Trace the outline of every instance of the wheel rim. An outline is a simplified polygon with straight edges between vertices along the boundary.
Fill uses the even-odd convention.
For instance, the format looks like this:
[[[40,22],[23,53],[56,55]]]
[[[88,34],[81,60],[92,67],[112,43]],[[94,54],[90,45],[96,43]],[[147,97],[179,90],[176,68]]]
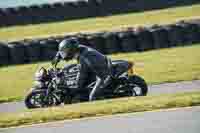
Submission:
[[[134,85],[130,85],[132,86],[131,89],[132,96],[141,96],[142,94],[142,88],[135,84]]]
[[[44,97],[44,95],[40,93],[36,93],[38,94],[32,96],[30,99],[30,103],[36,107],[42,107],[43,105],[43,100],[42,100]]]
[[[50,96],[48,96],[46,100],[45,98],[46,98],[44,94],[40,93],[38,93],[34,95],[30,98],[30,103],[36,107],[36,108],[39,107],[40,108],[41,107],[45,107],[52,106],[56,105],[57,101],[55,98],[56,97]]]

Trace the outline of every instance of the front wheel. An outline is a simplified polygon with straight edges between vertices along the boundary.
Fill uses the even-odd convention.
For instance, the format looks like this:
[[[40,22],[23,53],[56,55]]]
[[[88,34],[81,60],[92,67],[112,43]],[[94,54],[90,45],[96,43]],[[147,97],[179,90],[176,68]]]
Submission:
[[[40,108],[54,106],[59,105],[59,103],[56,97],[53,95],[46,96],[46,90],[34,90],[30,92],[26,97],[24,102],[25,102],[26,107],[30,109],[35,108]]]
[[[141,77],[137,75],[133,75],[128,78],[129,84],[130,96],[146,96],[148,91],[148,87],[144,79]]]

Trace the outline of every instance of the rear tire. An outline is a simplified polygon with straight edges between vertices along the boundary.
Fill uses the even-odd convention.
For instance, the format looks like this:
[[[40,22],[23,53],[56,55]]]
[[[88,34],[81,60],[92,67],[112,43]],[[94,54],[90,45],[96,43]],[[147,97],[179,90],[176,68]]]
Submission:
[[[131,76],[130,76],[128,80],[129,80],[129,84],[134,86],[135,87],[130,89],[133,89],[137,87],[138,89],[142,89],[141,90],[140,94],[137,94],[136,90],[131,90],[135,92],[132,92],[136,95],[134,96],[146,96],[148,91],[148,87],[144,79],[141,77],[137,75],[133,75]]]

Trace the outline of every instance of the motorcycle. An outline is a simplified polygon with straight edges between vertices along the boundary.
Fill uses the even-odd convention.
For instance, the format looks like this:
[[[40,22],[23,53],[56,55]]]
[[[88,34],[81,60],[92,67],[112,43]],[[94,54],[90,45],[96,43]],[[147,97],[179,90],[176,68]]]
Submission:
[[[77,84],[79,71],[79,64],[69,64],[63,68],[59,68],[53,65],[48,69],[41,67],[35,74],[35,84],[30,90],[24,101],[27,108],[41,108],[61,105],[62,104],[70,104],[80,102],[84,102],[89,100],[89,93],[95,84],[95,79],[88,79],[88,84],[85,88],[79,89]],[[133,63],[128,61],[120,60],[116,60],[111,62],[112,77],[112,82],[106,87],[101,89],[102,91],[98,99],[106,99],[123,97],[134,96],[143,96],[147,95],[148,87],[144,79],[138,75],[134,74],[134,70]]]

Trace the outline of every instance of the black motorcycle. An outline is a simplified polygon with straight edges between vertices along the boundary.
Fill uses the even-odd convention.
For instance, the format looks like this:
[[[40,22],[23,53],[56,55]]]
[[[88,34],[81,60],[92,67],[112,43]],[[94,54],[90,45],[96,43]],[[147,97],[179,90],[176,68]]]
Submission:
[[[60,105],[61,104],[68,104],[87,101],[89,100],[89,93],[95,84],[95,79],[88,79],[89,82],[86,88],[78,89],[77,82],[78,75],[79,71],[79,64],[70,64],[62,68],[58,68],[54,66],[48,69],[46,69],[43,67],[38,70],[35,74],[35,85],[30,90],[28,94],[25,99],[25,104],[27,108],[40,108]],[[102,88],[102,93],[99,99],[103,99],[123,97],[134,96],[144,96],[148,93],[148,88],[146,83],[144,79],[139,76],[134,74],[133,63],[127,61],[121,60],[116,60],[111,62],[112,77],[112,81],[106,88]]]

